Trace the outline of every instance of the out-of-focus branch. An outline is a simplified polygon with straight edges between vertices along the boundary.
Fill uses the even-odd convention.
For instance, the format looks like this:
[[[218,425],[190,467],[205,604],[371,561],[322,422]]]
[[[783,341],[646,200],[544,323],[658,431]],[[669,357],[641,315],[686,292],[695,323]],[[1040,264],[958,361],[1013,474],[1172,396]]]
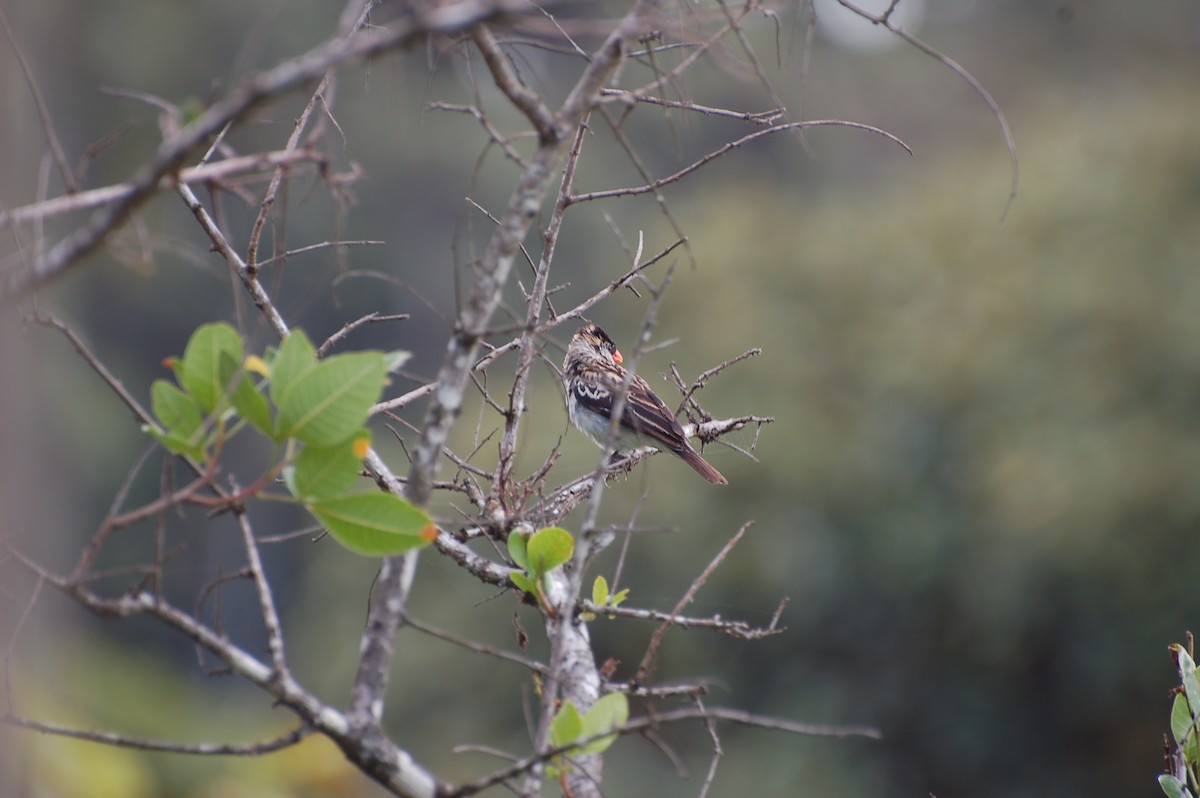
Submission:
[[[66,156],[56,132],[47,106],[29,65],[10,27],[4,10],[0,6],[0,25],[11,49],[16,58],[31,94],[49,146],[68,193],[76,192],[79,186],[76,178],[67,160]]]
[[[990,109],[1001,129],[1011,166],[1010,194],[1001,218],[1006,216],[1016,198],[1019,179],[1019,163],[1014,139],[1005,114],[998,103],[987,89],[964,67],[956,61],[893,23],[891,17],[897,3],[893,1],[886,10],[879,15],[875,15],[847,0],[838,0],[839,4],[874,24],[882,26],[922,52],[938,61],[962,78]]]
[[[254,272],[249,269],[246,262],[229,243],[224,234],[188,185],[180,184],[177,188],[178,192],[212,242],[215,250],[224,257],[228,266],[241,280],[255,304],[263,314],[281,339],[288,335],[290,328],[275,306]]]
[[[514,106],[526,116],[543,141],[557,139],[560,134],[555,116],[541,99],[540,95],[528,88],[520,79],[510,65],[490,30],[486,25],[477,25],[472,32],[472,38],[479,50],[498,88],[505,93]]]
[[[180,170],[174,179],[184,184],[215,182],[235,175],[289,165],[312,162],[321,168],[325,165],[324,155],[305,149],[233,157]],[[126,198],[136,189],[130,182],[79,192],[0,212],[0,229],[15,224],[35,222],[70,213],[94,209]],[[169,188],[172,181],[165,179],[159,182],[158,188]]]
[[[288,673],[269,665],[234,643],[222,632],[201,622],[191,614],[176,607],[161,596],[145,590],[124,594],[116,598],[106,598],[90,591],[83,585],[48,571],[19,552],[10,548],[14,559],[38,578],[55,587],[92,613],[104,617],[151,617],[179,632],[198,646],[221,660],[231,672],[245,679],[294,712],[305,726],[330,738],[367,774],[398,795],[416,798],[435,798],[444,787],[427,771],[394,744],[376,745],[377,740],[360,735],[344,714],[305,689]]]
[[[309,735],[312,730],[306,726],[301,726],[277,738],[259,742],[239,744],[223,743],[189,743],[141,738],[110,732],[79,729],[46,723],[14,715],[0,716],[0,723],[6,724],[42,733],[114,746],[144,750],[206,756],[259,756],[281,750],[296,744]]]
[[[520,352],[500,446],[500,455],[493,483],[493,497],[502,502],[502,493],[509,479],[516,456],[516,446],[521,417],[525,410],[525,395],[531,372],[538,350],[535,334],[545,301],[549,273],[583,140],[586,128],[582,121],[577,130],[564,169],[554,210],[544,233],[544,246],[532,289],[528,298],[525,327],[519,339]]]
[[[570,198],[571,204],[594,200],[628,196],[650,193],[679,180],[732,150],[739,148],[756,139],[779,132],[821,126],[838,126],[860,129],[880,135],[896,143],[911,155],[912,149],[896,136],[882,129],[870,125],[844,120],[810,120],[799,122],[793,122],[762,129],[730,141],[685,167],[670,175],[655,180],[645,185],[590,192],[574,195]]]
[[[302,55],[249,78],[173,136],[163,141],[155,155],[144,164],[129,182],[131,190],[119,200],[111,203],[25,268],[14,270],[0,284],[0,298],[19,297],[58,277],[96,249],[138,207],[152,195],[164,177],[178,170],[183,161],[209,138],[262,103],[323,76],[328,69],[341,64],[377,57],[431,33],[451,33],[464,30],[501,13],[527,10],[527,5],[519,0],[462,0],[438,5],[395,21],[390,29],[373,29],[345,37],[337,37]]]
[[[643,657],[632,680],[633,684],[645,684],[651,681],[657,666],[658,651],[665,633],[674,625],[676,616],[693,600],[695,595],[715,569],[722,563],[728,554],[744,535],[751,524],[746,523],[733,535],[699,575],[691,583],[672,611],[653,633]]]

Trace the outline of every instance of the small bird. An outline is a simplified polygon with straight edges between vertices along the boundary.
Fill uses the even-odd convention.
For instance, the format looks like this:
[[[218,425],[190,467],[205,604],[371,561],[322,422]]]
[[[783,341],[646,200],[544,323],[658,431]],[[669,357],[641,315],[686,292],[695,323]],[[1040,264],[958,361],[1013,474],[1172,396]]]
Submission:
[[[626,382],[628,372],[621,365],[623,358],[611,338],[598,326],[589,323],[575,333],[569,344],[563,366],[563,373],[569,416],[575,426],[603,448],[608,439],[614,405]],[[644,443],[676,454],[711,484],[728,484],[726,478],[699,455],[686,439],[682,428],[660,397],[656,395],[643,378],[635,374],[628,377],[628,388],[615,443],[618,448]]]

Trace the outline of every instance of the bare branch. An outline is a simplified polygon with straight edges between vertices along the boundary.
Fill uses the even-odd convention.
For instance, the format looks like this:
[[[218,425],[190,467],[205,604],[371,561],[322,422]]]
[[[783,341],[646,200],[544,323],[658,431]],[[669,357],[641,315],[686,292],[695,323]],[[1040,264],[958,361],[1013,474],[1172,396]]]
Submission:
[[[535,673],[544,674],[548,670],[544,664],[518,655],[508,651],[483,644],[454,635],[424,623],[406,614],[405,623],[412,628],[434,637],[474,652],[486,655],[518,664]]]
[[[754,347],[733,358],[725,361],[701,373],[685,390],[680,382],[680,388],[683,394],[682,398],[675,412],[677,417],[691,400],[693,395],[699,390],[706,386],[708,380],[734,364],[758,355],[763,351],[759,348]],[[672,372],[678,380],[678,375],[672,363]]]
[[[30,266],[8,274],[0,288],[0,298],[23,295],[59,276],[101,245],[105,238],[151,195],[165,176],[177,170],[187,156],[210,137],[257,105],[320,77],[329,69],[340,64],[378,57],[429,33],[450,33],[463,30],[501,13],[524,8],[524,3],[517,0],[461,0],[433,6],[422,13],[398,19],[390,30],[374,29],[347,37],[338,37],[304,54],[248,79],[160,146],[156,154],[140,168],[130,183],[133,189],[58,243]]]
[[[227,264],[243,283],[255,304],[267,319],[278,336],[282,339],[289,333],[289,327],[274,305],[270,297],[257,278],[257,273],[251,271],[240,255],[233,249],[220,229],[188,185],[180,184],[176,189],[212,242],[216,251],[223,256]]]
[[[848,127],[867,131],[884,137],[896,143],[911,155],[913,151],[902,140],[887,131],[870,125],[842,120],[810,120],[799,122],[792,122],[763,129],[729,142],[673,174],[653,181],[642,186],[605,190],[573,195],[570,200],[572,204],[582,202],[650,193],[679,180],[728,152],[761,137],[775,133],[810,127],[831,126]]]
[[[548,276],[567,203],[586,128],[586,116],[576,129],[574,141],[566,159],[557,199],[548,225],[543,236],[544,244],[533,287],[527,301],[527,312],[524,330],[520,338],[518,363],[505,417],[505,427],[500,446],[500,455],[493,482],[493,498],[499,499],[509,479],[516,455],[516,444],[520,418],[525,410],[525,394],[537,350],[534,336],[546,298]]]
[[[14,36],[2,7],[0,7],[0,25],[22,72],[35,104],[35,107],[52,154],[60,173],[67,192],[72,193],[78,190],[78,183],[67,159],[54,127],[49,110],[34,78],[32,70]]]
[[[50,724],[14,715],[0,716],[1,723],[43,733],[119,747],[192,755],[211,756],[259,756],[287,748],[301,741],[311,733],[312,729],[303,725],[277,738],[260,742],[239,744],[223,743],[187,743],[134,737],[111,732],[77,729],[54,724]]]
[[[690,111],[707,116],[729,118],[761,125],[773,125],[787,114],[783,108],[776,108],[765,111],[749,112],[726,109],[703,105],[695,102],[671,100],[637,92],[617,89],[604,89],[601,95],[611,101],[652,104],[668,108]]]
[[[285,652],[281,622],[276,609],[273,595],[264,571],[256,540],[247,515],[244,511],[234,511],[242,535],[247,557],[248,566],[259,600],[260,610],[267,636],[268,647],[274,668],[281,675],[286,675],[289,671]]]
[[[40,221],[57,216],[96,208],[128,198],[136,189],[132,183],[122,183],[67,195],[0,212],[0,230],[10,225]],[[325,164],[324,155],[307,150],[296,150],[291,152],[281,151],[233,157],[180,170],[175,179],[186,184],[216,182],[237,175],[290,164],[313,163],[322,168]],[[159,182],[158,188],[170,187],[171,181],[165,178]]]
[[[722,562],[735,545],[740,541],[751,524],[747,522],[737,531],[692,583],[676,605],[669,617],[654,631],[645,653],[632,680],[636,684],[648,683],[653,677],[659,647],[666,632],[674,623],[674,617],[686,606],[690,603],[699,589]]]
[[[757,627],[744,620],[730,620],[723,618],[718,614],[707,617],[682,616],[676,611],[670,612],[622,606],[597,605],[590,601],[582,601],[581,608],[595,614],[655,621],[661,622],[665,626],[675,625],[683,629],[710,629],[737,639],[754,640],[781,633],[787,629],[778,625],[779,616],[777,614],[766,627]]]
[[[327,338],[317,350],[318,357],[324,356],[328,350],[354,330],[363,325],[373,323],[406,320],[410,318],[410,314],[381,314],[377,312],[373,312],[351,322],[346,323],[342,328]]]
[[[202,649],[217,657],[234,673],[245,679],[297,714],[304,727],[329,736],[363,772],[400,796],[415,798],[436,798],[444,788],[433,776],[382,734],[369,735],[354,727],[347,716],[323,702],[296,682],[290,674],[276,670],[235,644],[224,634],[204,624],[159,596],[146,591],[127,593],[116,598],[104,598],[42,568],[24,555],[9,547],[14,559],[36,576],[57,588],[88,610],[103,617],[149,616],[181,633]]]
[[[531,90],[519,79],[504,55],[487,25],[480,24],[471,30],[472,39],[481,53],[497,87],[508,96],[513,105],[527,117],[543,141],[557,139],[560,134],[556,118],[537,93]]]
[[[1019,163],[1014,140],[1006,116],[989,91],[967,70],[958,62],[895,25],[890,18],[897,2],[892,2],[884,12],[876,17],[848,0],[838,0],[839,4],[875,24],[881,25],[927,55],[938,61],[965,80],[987,105],[999,124],[1009,156],[1011,167],[1010,193],[1001,217],[1004,219],[1016,198],[1019,178]]]
[[[664,725],[690,720],[720,720],[748,726],[807,736],[836,737],[862,736],[872,739],[882,739],[878,729],[864,726],[845,726],[802,723],[723,707],[706,707],[702,705],[663,712],[632,720],[621,728],[583,737],[567,745],[556,747],[520,760],[479,780],[447,790],[440,798],[460,798],[476,794],[493,785],[508,782],[524,773],[535,772],[540,765],[550,759],[613,733],[624,735],[649,731]]]

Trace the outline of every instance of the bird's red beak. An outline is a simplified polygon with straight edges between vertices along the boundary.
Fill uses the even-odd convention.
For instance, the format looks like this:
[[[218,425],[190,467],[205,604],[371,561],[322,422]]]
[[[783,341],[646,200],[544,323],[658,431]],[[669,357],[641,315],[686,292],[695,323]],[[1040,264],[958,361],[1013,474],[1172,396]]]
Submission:
[[[623,357],[619,351],[614,349],[613,354],[613,358],[615,362],[619,365],[623,362]]]

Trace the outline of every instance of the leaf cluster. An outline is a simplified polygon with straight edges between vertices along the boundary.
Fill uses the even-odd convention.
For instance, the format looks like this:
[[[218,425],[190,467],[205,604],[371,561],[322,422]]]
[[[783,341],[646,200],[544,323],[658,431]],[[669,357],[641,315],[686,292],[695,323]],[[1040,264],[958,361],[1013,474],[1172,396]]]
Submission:
[[[1200,680],[1197,676],[1197,667],[1192,654],[1183,646],[1175,644],[1170,649],[1177,663],[1182,685],[1173,702],[1170,718],[1171,732],[1177,748],[1169,758],[1174,772],[1159,776],[1159,783],[1165,794],[1171,798],[1192,798],[1200,793],[1200,744],[1197,739],[1197,734],[1200,729]]]
[[[275,455],[267,471],[247,492],[259,496],[263,487],[281,476],[291,494],[347,549],[369,556],[395,555],[426,545],[437,535],[436,526],[425,511],[390,493],[357,490],[363,460],[370,448],[370,431],[364,426],[387,381],[390,363],[404,354],[367,351],[337,355],[318,360],[314,347],[302,331],[292,331],[272,353],[247,356],[240,335],[227,323],[201,325],[189,339],[183,357],[166,360],[177,381],[157,380],[152,387],[152,410],[158,424],[143,428],[172,453],[193,459],[209,474],[215,472],[223,446],[235,434],[249,426],[274,444]]]
[[[512,572],[509,577],[519,589],[535,597],[541,606],[546,607],[547,603],[543,587],[545,576],[553,569],[569,561],[574,554],[574,539],[567,530],[557,527],[547,527],[532,533],[515,530],[507,538],[507,546],[510,557],[519,570]]]
[[[567,767],[562,760],[574,755],[604,753],[618,737],[615,732],[628,722],[629,710],[627,697],[622,693],[610,693],[601,697],[587,712],[581,713],[572,701],[565,701],[553,718],[550,728],[550,742],[557,748],[568,746],[577,741],[588,741],[583,744],[569,749],[554,760],[547,770],[549,776],[556,777]]]

